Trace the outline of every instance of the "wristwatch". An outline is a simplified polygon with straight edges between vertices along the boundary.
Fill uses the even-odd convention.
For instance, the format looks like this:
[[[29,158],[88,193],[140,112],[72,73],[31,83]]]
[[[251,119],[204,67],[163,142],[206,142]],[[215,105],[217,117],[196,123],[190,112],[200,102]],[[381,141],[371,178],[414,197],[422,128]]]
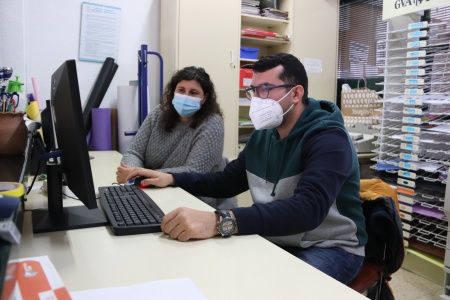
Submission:
[[[224,237],[228,237],[232,235],[236,228],[236,219],[232,217],[231,217],[230,213],[226,210],[217,210],[214,212],[219,214],[219,220],[217,223],[217,229],[220,234]]]

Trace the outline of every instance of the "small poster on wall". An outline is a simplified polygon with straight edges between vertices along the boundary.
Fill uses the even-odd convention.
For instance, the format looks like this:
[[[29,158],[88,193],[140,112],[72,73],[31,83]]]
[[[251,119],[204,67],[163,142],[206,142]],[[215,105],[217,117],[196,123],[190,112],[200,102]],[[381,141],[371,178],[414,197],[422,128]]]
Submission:
[[[80,42],[79,59],[84,61],[103,62],[108,57],[112,57],[117,61],[119,45],[120,19],[121,10],[120,8],[108,6],[85,2],[82,2],[82,8]]]

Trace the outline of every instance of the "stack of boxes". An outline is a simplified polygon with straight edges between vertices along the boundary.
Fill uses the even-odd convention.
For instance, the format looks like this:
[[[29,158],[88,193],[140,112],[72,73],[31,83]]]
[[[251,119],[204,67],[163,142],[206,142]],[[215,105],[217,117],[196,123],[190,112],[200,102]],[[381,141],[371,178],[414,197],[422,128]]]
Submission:
[[[240,73],[239,86],[242,89],[246,88],[250,86],[253,75],[253,72],[249,64],[249,67],[242,66],[240,69]],[[240,50],[240,58],[243,59],[253,60],[257,60],[258,58],[259,49],[257,48],[245,47],[241,47]]]

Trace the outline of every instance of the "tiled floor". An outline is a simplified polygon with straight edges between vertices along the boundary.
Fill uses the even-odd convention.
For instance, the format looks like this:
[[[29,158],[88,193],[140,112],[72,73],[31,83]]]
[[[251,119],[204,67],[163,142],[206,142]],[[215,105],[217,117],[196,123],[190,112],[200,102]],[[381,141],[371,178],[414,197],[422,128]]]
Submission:
[[[434,282],[430,281],[423,277],[413,273],[407,270],[400,268],[397,272],[393,274],[390,283],[392,289],[396,300],[438,300],[443,291],[443,285],[439,285]]]

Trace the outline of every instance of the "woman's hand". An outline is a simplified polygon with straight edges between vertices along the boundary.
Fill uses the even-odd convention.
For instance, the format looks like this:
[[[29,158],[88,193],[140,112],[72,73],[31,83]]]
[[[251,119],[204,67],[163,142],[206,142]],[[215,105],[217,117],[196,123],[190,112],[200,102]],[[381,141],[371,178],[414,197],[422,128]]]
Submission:
[[[121,184],[126,182],[127,180],[128,175],[136,168],[128,166],[125,163],[121,162],[121,165],[117,168],[116,175],[116,179],[117,183]]]
[[[141,186],[142,184],[146,185],[150,185],[158,187],[164,187],[175,184],[174,183],[173,177],[171,174],[155,171],[150,169],[140,168],[132,168],[134,169],[130,172],[126,178],[126,181],[138,177],[144,177],[146,178],[141,181]]]

